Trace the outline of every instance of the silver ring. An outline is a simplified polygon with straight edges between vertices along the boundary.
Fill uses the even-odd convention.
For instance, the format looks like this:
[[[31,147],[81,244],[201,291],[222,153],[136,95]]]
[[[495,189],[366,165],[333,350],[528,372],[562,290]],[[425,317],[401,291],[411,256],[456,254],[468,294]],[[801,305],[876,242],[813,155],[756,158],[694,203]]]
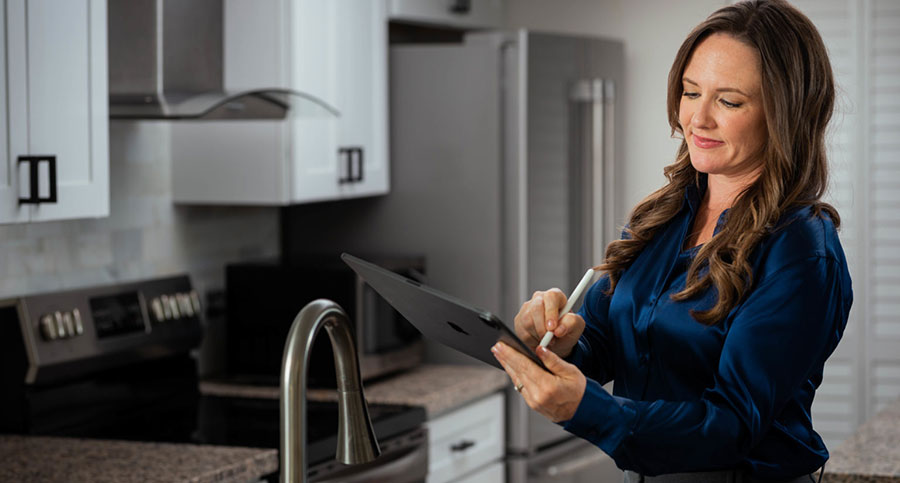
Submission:
[[[515,391],[521,393],[521,391],[524,386],[525,385],[520,383],[514,387]]]

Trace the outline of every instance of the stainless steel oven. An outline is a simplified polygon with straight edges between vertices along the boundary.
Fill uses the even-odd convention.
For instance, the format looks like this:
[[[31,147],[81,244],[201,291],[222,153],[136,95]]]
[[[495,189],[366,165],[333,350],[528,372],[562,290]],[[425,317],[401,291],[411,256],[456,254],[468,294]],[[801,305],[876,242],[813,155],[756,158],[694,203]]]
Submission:
[[[198,382],[197,364],[190,352],[198,346],[203,334],[201,297],[193,290],[188,276],[173,277],[0,300],[0,433],[32,435],[279,448],[279,400],[226,397],[200,394]],[[369,414],[383,454],[368,465],[348,466],[335,462],[338,416],[336,403],[319,402],[309,404],[307,442],[310,481],[394,481],[408,483],[424,481],[427,471],[427,438],[424,407],[370,404]],[[278,481],[278,475],[268,475],[268,481]]]

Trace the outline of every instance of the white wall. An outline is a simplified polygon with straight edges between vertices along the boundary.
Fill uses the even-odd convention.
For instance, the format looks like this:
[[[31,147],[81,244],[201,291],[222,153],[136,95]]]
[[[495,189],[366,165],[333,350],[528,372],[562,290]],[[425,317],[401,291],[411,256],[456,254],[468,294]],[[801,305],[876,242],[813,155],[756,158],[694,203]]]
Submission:
[[[618,165],[622,186],[622,208],[617,217],[617,223],[622,224],[631,208],[644,197],[664,184],[663,168],[674,160],[678,142],[670,138],[670,130],[666,117],[666,93],[668,72],[678,48],[691,29],[718,8],[726,4],[725,0],[571,0],[507,0],[507,28],[526,28],[545,31],[613,37],[625,41],[625,84],[623,88],[625,101],[624,154]]]

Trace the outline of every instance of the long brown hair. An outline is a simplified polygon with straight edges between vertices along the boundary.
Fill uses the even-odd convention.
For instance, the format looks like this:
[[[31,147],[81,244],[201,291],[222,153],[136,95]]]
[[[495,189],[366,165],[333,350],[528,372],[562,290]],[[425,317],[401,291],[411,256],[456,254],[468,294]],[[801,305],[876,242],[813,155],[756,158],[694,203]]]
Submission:
[[[718,291],[718,299],[711,309],[691,312],[699,323],[712,325],[723,319],[740,301],[754,280],[748,258],[763,238],[775,229],[775,224],[786,211],[796,206],[811,206],[819,217],[826,211],[837,228],[841,223],[834,207],[820,201],[827,187],[828,173],[825,144],[826,127],[832,115],[835,93],[832,70],[824,44],[816,28],[806,16],[783,0],[751,0],[724,7],[716,11],[690,33],[679,49],[668,78],[667,112],[672,134],[679,133],[682,138],[675,162],[663,169],[668,183],[641,201],[632,211],[624,238],[608,244],[604,263],[596,268],[609,272],[611,293],[624,272],[653,238],[680,210],[687,185],[700,183],[700,173],[692,166],[688,146],[679,122],[680,99],[683,93],[682,76],[693,51],[699,43],[713,33],[725,33],[757,50],[761,62],[763,103],[768,133],[761,175],[737,196],[721,231],[701,248],[690,265],[685,288],[671,298],[677,301],[687,300],[704,292],[712,283]],[[700,276],[703,266],[708,266],[708,272]]]

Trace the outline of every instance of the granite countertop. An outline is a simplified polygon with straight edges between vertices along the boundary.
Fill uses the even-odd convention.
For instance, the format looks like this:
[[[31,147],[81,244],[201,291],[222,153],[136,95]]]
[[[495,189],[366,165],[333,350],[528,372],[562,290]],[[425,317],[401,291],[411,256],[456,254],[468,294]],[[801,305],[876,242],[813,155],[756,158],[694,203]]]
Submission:
[[[364,390],[367,401],[371,403],[396,404],[423,406],[429,419],[472,401],[491,394],[509,385],[509,379],[503,371],[487,366],[439,365],[424,365],[383,380],[364,384]],[[279,387],[254,386],[207,381],[202,381],[199,388],[203,394],[222,396],[277,399],[279,395]],[[313,400],[336,400],[335,390],[314,389],[308,391],[308,399]]]
[[[247,482],[259,480],[262,476],[276,472],[278,468],[278,455],[277,450],[181,444],[155,443],[50,437],[0,435],[0,481],[81,482],[193,482]]]
[[[826,464],[824,481],[830,483],[869,482],[877,483],[900,482],[900,398],[881,411],[876,416],[859,427],[855,433],[832,452],[829,460]]]

